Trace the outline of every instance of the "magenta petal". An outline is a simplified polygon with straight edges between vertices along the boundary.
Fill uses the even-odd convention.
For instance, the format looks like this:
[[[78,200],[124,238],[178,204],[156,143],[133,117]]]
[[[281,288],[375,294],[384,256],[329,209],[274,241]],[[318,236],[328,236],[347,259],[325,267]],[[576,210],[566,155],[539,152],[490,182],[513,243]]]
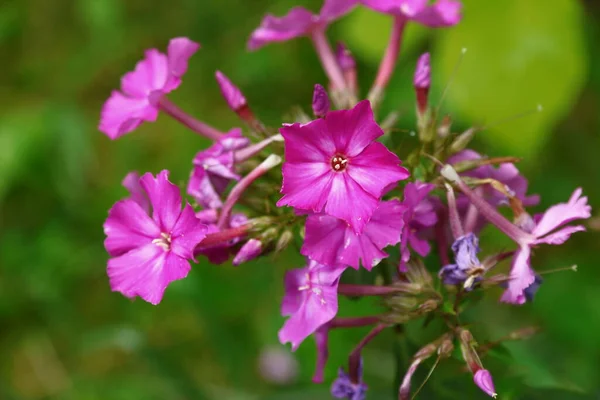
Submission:
[[[170,40],[167,50],[168,65],[170,74],[177,78],[181,78],[185,73],[187,71],[189,58],[200,48],[200,44],[193,41],[185,37],[179,37]],[[175,88],[171,88],[172,91]]]
[[[136,98],[148,97],[152,91],[158,90],[162,90],[168,78],[168,64],[166,56],[155,49],[150,49],[145,52],[145,57],[137,63],[134,71],[126,73],[121,80],[121,88],[124,94]]]
[[[528,246],[523,246],[518,250],[514,256],[509,278],[508,286],[500,300],[502,302],[519,305],[526,303],[526,297],[524,291],[527,288],[535,281],[535,274],[530,266],[530,255],[531,251]]]
[[[358,4],[358,0],[325,0],[324,4],[321,9],[319,13],[321,20],[329,22],[340,17],[344,15],[350,11]]]
[[[127,252],[137,247],[143,246],[149,243],[155,238],[160,236],[160,229],[144,210],[135,201],[127,199],[119,201],[109,210],[109,214],[104,224],[104,232],[107,236],[104,242],[104,245],[108,253],[112,256],[117,256]]]
[[[490,372],[484,369],[479,369],[474,375],[474,381],[477,386],[483,391],[490,396],[494,398],[497,396],[493,382]]]
[[[315,370],[312,380],[315,383],[324,383],[324,371],[328,358],[328,339],[329,329],[328,325],[324,325],[315,331],[314,336],[315,341],[316,345],[317,354],[316,358],[317,358]]]
[[[427,4],[427,0],[360,0],[364,5],[376,11],[389,14],[407,17],[411,17],[424,9]]]
[[[325,265],[335,265],[339,264],[338,254],[344,249],[347,229],[347,223],[340,219],[322,214],[314,214],[307,217],[305,228],[305,240],[300,252],[304,255]],[[348,258],[348,264],[358,269],[358,257],[354,263]]]
[[[123,95],[117,91],[113,91],[110,97],[104,104],[102,108],[99,130],[104,133],[110,138],[114,140],[134,130],[144,121],[154,122],[158,115],[158,109],[151,105],[146,98],[130,98]]]
[[[346,221],[351,226],[355,233],[361,233],[373,214],[379,203],[379,199],[365,190],[354,180],[348,174],[344,173],[337,174],[335,173],[325,208],[326,213]]]
[[[414,235],[409,235],[408,241],[411,247],[415,252],[423,257],[427,256],[429,254],[431,247],[428,241],[420,238],[417,236],[413,234]]]
[[[206,237],[207,231],[207,227],[201,220],[196,217],[193,208],[188,204],[186,204],[171,232],[171,251],[175,254],[185,259],[193,259],[194,248]]]
[[[324,120],[319,119],[303,125],[297,123],[280,128],[280,132],[285,141],[285,161],[292,163],[321,162],[329,164],[331,159],[335,154],[337,149],[333,140],[327,129]]]
[[[301,269],[295,269],[287,271],[284,278],[285,295],[282,301],[281,312],[282,316],[288,316],[292,315],[298,311],[302,303],[304,293],[297,291],[297,288],[307,284],[308,279],[307,272],[308,268],[303,268]]]
[[[420,12],[412,17],[412,19],[424,25],[435,28],[436,27],[444,27],[456,25],[460,22],[462,16],[461,15],[462,4],[460,1],[448,0],[438,0],[434,5],[426,7]]]
[[[263,46],[272,42],[277,42],[286,41],[307,34],[312,28],[314,23],[317,18],[309,11],[302,7],[293,7],[286,16],[280,18],[269,14],[265,16],[260,25],[252,34],[248,43],[248,50],[255,50]]]
[[[220,90],[230,109],[236,111],[242,108],[248,104],[246,99],[238,87],[233,84],[226,75],[225,75],[220,71],[216,71],[215,76],[219,86]]]
[[[582,196],[582,189],[578,188],[572,195],[568,202],[569,203],[563,203],[550,207],[543,215],[541,219],[536,225],[532,233],[537,237],[540,238],[558,227],[577,219],[588,219],[591,215],[591,208],[587,202],[587,197]]]
[[[315,212],[320,212],[324,207],[331,189],[333,177],[335,173],[331,171],[330,166],[324,163],[300,163],[294,164],[286,162],[283,166],[283,180],[281,192],[285,195],[277,202],[277,206],[281,206],[286,205],[306,210],[311,210]]]
[[[327,117],[324,121],[326,125],[326,131],[333,139],[336,150],[347,157],[353,158],[359,154],[376,139],[383,135],[383,131],[375,122],[372,109],[368,100],[363,100],[350,110],[341,110],[328,113]]]
[[[129,172],[122,181],[122,185],[129,191],[131,195],[131,199],[140,205],[140,206],[146,213],[150,214],[150,204],[149,199],[146,193],[141,186],[139,181],[140,177],[137,172]]]
[[[169,171],[163,170],[155,178],[149,173],[144,174],[140,180],[140,184],[148,194],[153,210],[153,219],[158,222],[161,232],[168,233],[172,230],[178,218],[181,211],[181,197],[179,188],[168,180]]]
[[[560,245],[567,241],[573,233],[584,231],[587,229],[581,225],[576,226],[571,226],[563,228],[555,232],[545,236],[542,238],[535,241],[535,244],[544,243],[552,245]]]
[[[381,143],[375,142],[368,146],[362,153],[351,159],[350,163],[347,169],[347,173],[366,191],[376,197],[380,197],[387,186],[392,183],[409,178],[410,174],[405,168],[400,166],[400,160],[395,154],[391,152]]]

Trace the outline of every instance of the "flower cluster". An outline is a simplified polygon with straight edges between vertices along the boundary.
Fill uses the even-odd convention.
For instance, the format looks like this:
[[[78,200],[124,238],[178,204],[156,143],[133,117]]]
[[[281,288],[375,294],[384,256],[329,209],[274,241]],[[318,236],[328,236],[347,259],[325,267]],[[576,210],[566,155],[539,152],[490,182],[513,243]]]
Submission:
[[[263,125],[251,109],[242,91],[225,74],[216,70],[216,80],[227,105],[244,125],[224,132],[186,113],[166,97],[181,84],[190,58],[201,46],[188,38],[172,38],[165,54],[153,48],[121,81],[121,91],[114,91],[103,107],[99,129],[113,140],[135,130],[144,122],[153,122],[161,111],[212,143],[193,157],[187,191],[191,202],[183,204],[180,188],[169,181],[168,171],[140,176],[131,171],[122,182],[131,196],[114,204],[104,225],[106,249],[110,256],[107,269],[111,290],[158,305],[169,283],[187,276],[191,262],[202,256],[217,265],[231,260],[237,266],[260,256],[283,251],[292,241],[303,241],[299,251],[307,259],[304,267],[286,271],[281,312],[287,319],[279,332],[280,343],[291,343],[293,351],[311,335],[317,342],[317,364],[313,381],[324,382],[329,330],[371,326],[369,334],[350,352],[347,368],[341,368],[330,389],[333,397],[357,400],[366,398],[367,386],[363,379],[362,349],[381,332],[418,318],[440,318],[448,327],[442,335],[415,353],[398,389],[399,399],[410,399],[412,378],[419,365],[434,355],[438,361],[451,355],[457,342],[475,384],[490,396],[496,396],[491,374],[484,368],[474,339],[459,316],[477,290],[504,288],[499,301],[519,306],[532,300],[542,281],[533,268],[532,249],[544,244],[559,245],[585,226],[569,224],[590,217],[591,209],[579,188],[568,201],[551,207],[543,214],[531,216],[526,209],[539,203],[539,197],[527,194],[527,182],[511,157],[488,158],[467,148],[476,128],[454,134],[449,116],[439,119],[439,110],[429,106],[431,72],[429,52],[419,58],[413,79],[419,144],[409,150],[392,145],[390,125],[380,125],[374,115],[396,66],[406,24],[419,23],[432,28],[452,26],[461,20],[461,3],[453,0],[439,0],[431,5],[426,0],[326,0],[318,14],[297,6],[284,17],[266,16],[247,42],[250,50],[304,36],[312,41],[328,80],[328,85],[313,84],[312,119],[305,113],[275,129]],[[341,43],[334,52],[326,36],[327,26],[357,7],[364,7],[390,16],[394,26],[377,74],[366,98],[362,101],[353,54]],[[338,317],[338,296],[378,296],[386,310],[379,315]],[[479,232],[486,226],[495,227],[515,242],[515,249],[480,257],[488,243],[480,243]],[[349,284],[344,279],[346,269],[365,269],[380,277],[375,284]],[[489,272],[505,259],[513,260],[509,272],[493,275]],[[514,217],[512,221],[498,210],[507,206]],[[403,163],[396,154],[408,154]],[[428,257],[434,247],[438,257]]]

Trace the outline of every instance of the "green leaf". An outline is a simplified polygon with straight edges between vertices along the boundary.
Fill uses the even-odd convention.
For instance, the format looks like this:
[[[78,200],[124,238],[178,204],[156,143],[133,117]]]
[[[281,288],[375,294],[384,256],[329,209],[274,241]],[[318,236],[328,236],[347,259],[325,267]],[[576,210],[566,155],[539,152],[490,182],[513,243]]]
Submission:
[[[586,73],[586,51],[584,47],[582,11],[580,2],[573,0],[557,0],[550,3],[543,0],[508,0],[497,2],[464,0],[464,21],[441,36],[433,60],[438,82],[448,83],[463,47],[468,50],[449,90],[445,105],[478,123],[489,124],[536,108],[539,103],[544,107],[542,112],[499,125],[494,128],[479,134],[501,152],[522,156],[533,154],[543,143],[553,126],[566,115],[585,81]]]

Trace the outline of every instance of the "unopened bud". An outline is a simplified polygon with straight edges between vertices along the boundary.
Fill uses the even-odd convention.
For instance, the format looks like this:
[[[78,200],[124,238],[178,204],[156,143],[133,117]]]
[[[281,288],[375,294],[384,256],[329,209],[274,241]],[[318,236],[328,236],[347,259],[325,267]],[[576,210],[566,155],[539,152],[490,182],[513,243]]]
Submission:
[[[322,85],[316,84],[314,87],[312,106],[313,112],[315,116],[320,118],[325,117],[330,110],[330,102],[329,97],[326,91]]]
[[[531,326],[533,327],[528,327],[524,328],[514,331],[509,334],[509,339],[512,340],[520,340],[527,339],[532,336],[540,332],[540,328],[535,326]]]
[[[435,300],[431,299],[424,301],[419,307],[418,310],[419,313],[424,314],[431,312],[437,309],[439,305],[439,302]]]
[[[447,116],[444,116],[440,124],[439,123],[437,134],[438,132],[438,138],[443,140],[449,136],[451,131],[452,120],[450,116],[446,115]]]
[[[420,259],[411,259],[407,267],[407,271],[406,275],[408,279],[411,283],[418,284],[420,288],[430,286],[432,282],[432,278],[431,275],[423,263]]]
[[[443,358],[445,358],[450,357],[452,353],[454,350],[454,344],[451,338],[449,337],[445,337],[438,348],[438,355]]]
[[[336,52],[336,59],[339,65],[343,72],[344,78],[351,92],[355,95],[357,90],[357,81],[356,62],[352,54],[346,47],[342,42],[338,42]]]
[[[293,239],[293,235],[292,231],[289,230],[285,230],[281,235],[277,241],[277,242],[275,246],[275,253],[279,253],[285,249],[290,243]]]
[[[492,377],[489,371],[484,369],[481,369],[474,373],[474,381],[477,386],[483,391],[491,397],[496,398],[497,396],[493,382]]]
[[[279,235],[279,231],[278,228],[272,227],[271,227],[267,229],[259,236],[262,243],[266,245],[276,240]]]
[[[451,144],[449,149],[451,154],[457,153],[465,149],[469,144],[474,137],[477,130],[476,128],[469,128],[464,132],[456,137],[456,138]]]
[[[429,343],[423,347],[419,350],[417,352],[413,357],[415,359],[419,358],[420,359],[425,359],[433,355],[436,351],[438,347],[439,346],[435,343]]]
[[[460,344],[461,351],[464,359],[472,373],[475,374],[478,370],[482,369],[482,365],[478,355],[475,349],[476,343],[472,335],[468,330],[460,328],[458,331],[458,337]]]
[[[275,220],[273,217],[266,216],[254,218],[248,221],[248,222],[251,226],[251,230],[255,232],[261,232],[270,227],[272,227]]]
[[[413,81],[413,82],[416,93],[417,103],[417,108],[419,115],[423,115],[427,112],[428,97],[431,81],[430,57],[429,53],[425,53],[418,59]]]
[[[405,312],[409,312],[415,309],[418,305],[417,299],[411,296],[397,295],[399,296],[391,296],[385,299],[384,301],[389,308],[396,311]]]
[[[221,92],[229,107],[231,109],[238,114],[242,108],[247,107],[247,103],[246,99],[238,87],[233,84],[229,79],[229,78],[219,71],[216,72],[215,76],[220,88]]]
[[[261,254],[263,249],[263,245],[261,241],[257,239],[250,239],[243,245],[234,258],[232,263],[236,266],[249,261],[257,257]]]

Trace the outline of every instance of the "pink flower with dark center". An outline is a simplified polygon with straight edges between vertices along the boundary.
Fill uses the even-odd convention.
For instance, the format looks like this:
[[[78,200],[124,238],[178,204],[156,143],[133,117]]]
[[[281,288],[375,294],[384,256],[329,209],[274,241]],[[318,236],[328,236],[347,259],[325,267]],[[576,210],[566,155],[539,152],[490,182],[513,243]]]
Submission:
[[[294,7],[284,17],[276,17],[270,14],[266,15],[261,24],[252,34],[248,44],[249,50],[255,50],[269,43],[286,41],[292,39],[302,36],[310,36],[313,31],[324,30],[326,26],[348,12],[356,5],[357,1],[353,0],[327,0],[317,16],[308,10],[302,7]]]
[[[152,216],[135,201],[131,199],[118,201],[111,209],[104,225],[104,231],[107,236],[104,243],[106,249],[112,257],[108,262],[107,272],[109,277],[111,289],[131,298],[138,296],[154,305],[159,303],[167,286],[173,281],[186,277],[190,269],[189,259],[193,259],[194,248],[206,235],[207,228],[194,214],[192,207],[188,204],[181,210],[182,199],[177,186],[168,181],[168,171],[163,171],[154,178],[149,172],[141,177],[139,184],[148,197],[152,208]]]
[[[414,21],[430,27],[438,27],[451,26],[460,22],[462,5],[459,1],[449,0],[439,0],[432,5],[428,5],[428,0],[359,0],[363,5],[379,12],[393,15],[408,20]]]
[[[380,202],[379,207],[375,210],[371,219],[366,225],[362,234],[357,234],[343,220],[323,214],[317,214],[311,215],[307,218],[305,240],[301,249],[301,253],[325,265],[348,265],[358,270],[360,262],[368,271],[389,255],[381,250],[390,245],[394,245],[400,242],[401,234],[404,224],[404,212],[406,208],[397,200]]]
[[[159,103],[164,95],[174,90],[181,84],[182,78],[187,69],[189,58],[199,49],[200,45],[184,37],[171,39],[168,46],[167,54],[162,53],[155,49],[146,50],[144,59],[136,64],[135,70],[124,75],[121,81],[121,91],[114,90],[102,108],[99,129],[111,139],[115,139],[134,130],[144,121],[155,122],[159,112]]]
[[[415,252],[423,257],[429,254],[431,248],[429,242],[423,237],[426,230],[437,224],[437,216],[434,204],[428,197],[430,192],[435,188],[435,185],[423,183],[417,182],[407,184],[404,190],[404,199],[402,203],[406,209],[404,213],[404,226],[401,239],[400,249],[401,253],[400,268],[401,272],[406,272],[406,264],[410,259],[410,252],[409,245]]]
[[[282,315],[290,317],[279,332],[279,339],[282,344],[291,342],[293,350],[296,350],[302,341],[313,333],[320,327],[334,318],[337,313],[338,307],[337,290],[340,277],[346,267],[331,267],[320,264],[310,259],[308,266],[304,268],[291,270],[285,274],[285,294],[283,299],[281,311]]]
[[[373,214],[386,187],[408,177],[410,172],[400,166],[401,161],[382,144],[374,141],[384,133],[374,120],[369,101],[361,101],[353,109],[328,112],[327,118],[319,119],[303,125],[298,123],[287,125],[280,129],[285,142],[285,162],[283,166],[283,183],[281,191],[284,196],[277,202],[278,207],[285,205],[318,213],[322,212],[343,220],[349,224],[356,233],[361,233]]]
[[[250,143],[248,139],[242,136],[241,130],[237,128],[224,135],[209,148],[198,153],[193,160],[194,167],[191,174],[187,189],[187,193],[195,198],[198,203],[207,208],[218,208],[223,205],[221,196],[230,182],[233,180],[239,180],[240,176],[235,173],[235,151],[247,147]]]

